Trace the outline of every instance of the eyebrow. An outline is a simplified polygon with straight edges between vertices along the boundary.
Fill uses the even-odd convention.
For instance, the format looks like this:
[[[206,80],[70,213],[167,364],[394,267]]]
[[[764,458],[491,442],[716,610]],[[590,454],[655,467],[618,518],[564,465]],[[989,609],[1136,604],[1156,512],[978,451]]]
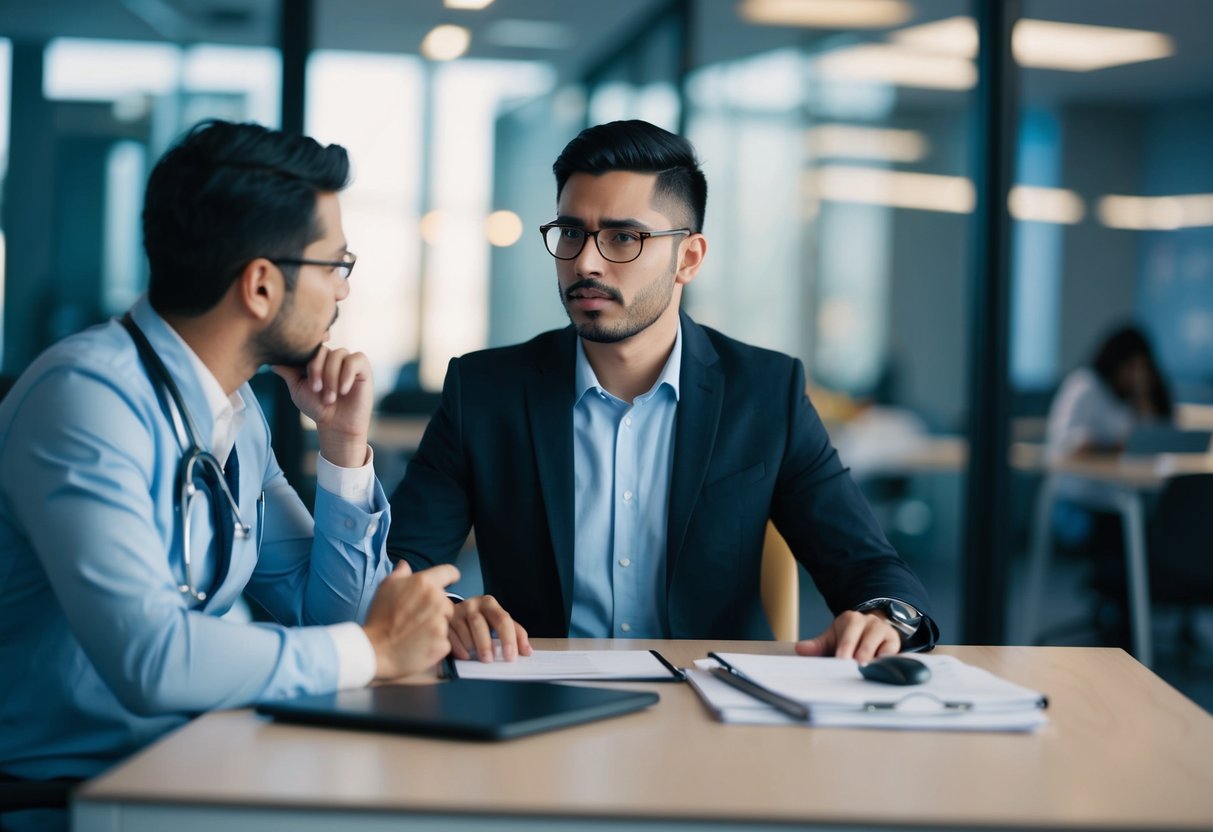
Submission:
[[[603,218],[599,224],[599,228],[649,230],[651,225],[633,218]],[[582,218],[565,215],[559,215],[552,224],[586,227],[586,223]]]

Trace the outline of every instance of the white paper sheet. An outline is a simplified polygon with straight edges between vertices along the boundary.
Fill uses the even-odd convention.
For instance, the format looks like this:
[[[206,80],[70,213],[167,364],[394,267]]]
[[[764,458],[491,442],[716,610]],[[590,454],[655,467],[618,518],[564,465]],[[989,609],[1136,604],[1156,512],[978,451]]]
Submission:
[[[672,681],[677,677],[649,650],[549,651],[535,650],[531,656],[521,656],[514,662],[501,662],[499,654],[492,663],[458,660],[454,662],[458,677],[469,679],[524,680],[591,680]]]

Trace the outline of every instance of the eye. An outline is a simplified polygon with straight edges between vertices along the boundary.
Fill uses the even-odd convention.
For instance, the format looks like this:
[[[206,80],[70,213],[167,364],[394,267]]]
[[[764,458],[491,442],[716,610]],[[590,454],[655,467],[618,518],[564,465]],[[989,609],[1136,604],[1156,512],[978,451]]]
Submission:
[[[633,246],[639,243],[641,238],[638,234],[632,232],[621,230],[612,230],[607,233],[607,238],[612,245],[623,247]]]
[[[574,242],[580,241],[584,238],[585,234],[584,230],[576,227],[560,227],[560,233],[562,239]]]

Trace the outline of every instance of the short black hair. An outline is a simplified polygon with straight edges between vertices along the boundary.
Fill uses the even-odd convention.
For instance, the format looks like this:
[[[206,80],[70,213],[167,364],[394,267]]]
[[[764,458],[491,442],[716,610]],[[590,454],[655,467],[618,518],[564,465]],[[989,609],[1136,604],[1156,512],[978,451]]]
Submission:
[[[149,177],[142,216],[144,244],[149,263],[149,300],[157,312],[199,316],[215,306],[254,257],[299,257],[307,245],[324,235],[315,215],[318,194],[339,191],[349,183],[350,165],[346,150],[338,145],[323,146],[310,138],[274,130],[256,124],[206,120],[194,126],[160,159]],[[291,288],[298,272],[289,267],[283,270]]]
[[[688,223],[694,232],[702,231],[706,205],[707,185],[691,144],[684,138],[642,120],[617,121],[586,128],[567,144],[552,167],[556,176],[558,200],[569,177],[576,172],[598,175],[614,171],[623,171],[658,174],[653,197],[672,197],[685,206],[689,214]]]

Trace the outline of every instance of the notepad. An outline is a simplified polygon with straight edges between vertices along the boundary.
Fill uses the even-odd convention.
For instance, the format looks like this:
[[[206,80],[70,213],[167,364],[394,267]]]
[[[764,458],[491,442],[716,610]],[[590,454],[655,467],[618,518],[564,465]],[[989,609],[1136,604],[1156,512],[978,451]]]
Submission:
[[[655,650],[535,651],[529,656],[520,656],[516,661],[506,662],[498,654],[493,662],[457,660],[448,663],[448,675],[461,679],[488,679],[506,681],[683,681],[684,674]]]
[[[824,727],[852,727],[967,731],[1028,731],[1047,723],[1047,699],[1042,693],[1016,684],[950,656],[936,655],[915,656],[930,667],[933,675],[927,683],[909,686],[882,685],[864,680],[853,660],[727,653],[720,656],[760,685],[808,706],[810,713],[809,725]],[[720,721],[750,724],[797,724],[795,720],[713,677],[706,669],[715,663],[702,659],[688,674],[688,681]]]

